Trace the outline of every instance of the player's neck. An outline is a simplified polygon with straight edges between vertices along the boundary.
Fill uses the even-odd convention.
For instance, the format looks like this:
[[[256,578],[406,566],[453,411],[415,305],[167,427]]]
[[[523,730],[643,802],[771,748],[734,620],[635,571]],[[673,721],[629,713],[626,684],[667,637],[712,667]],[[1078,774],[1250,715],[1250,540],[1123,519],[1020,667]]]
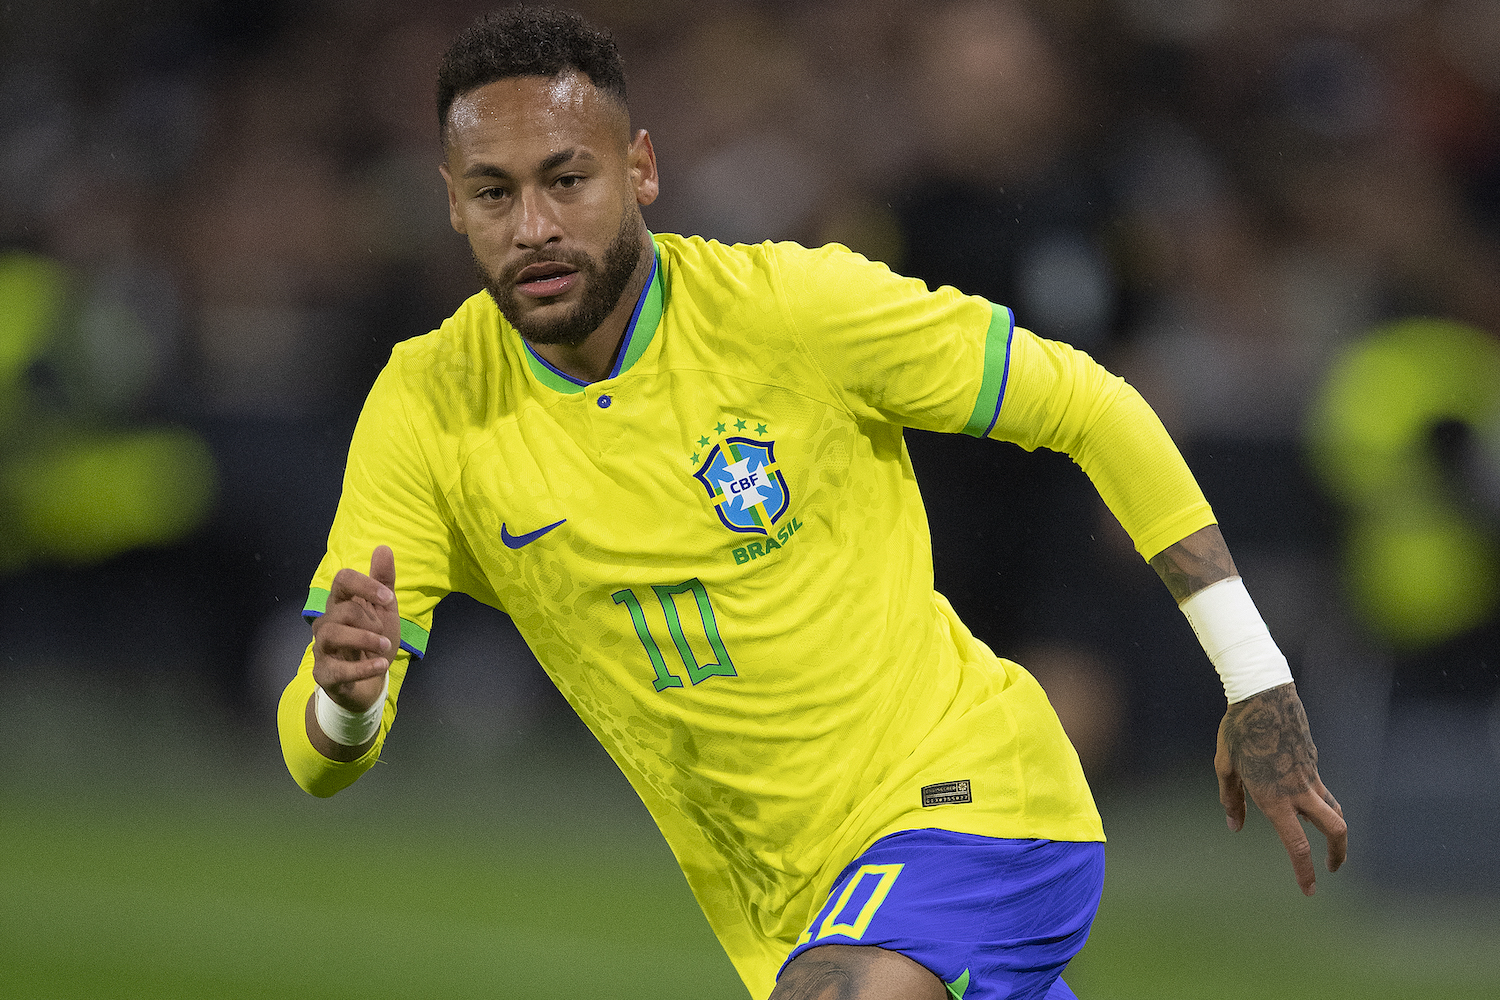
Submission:
[[[533,350],[550,365],[568,376],[589,383],[600,381],[609,376],[638,300],[652,272],[655,251],[647,234],[643,251],[629,282],[609,315],[584,341],[576,345],[546,344],[531,344]]]

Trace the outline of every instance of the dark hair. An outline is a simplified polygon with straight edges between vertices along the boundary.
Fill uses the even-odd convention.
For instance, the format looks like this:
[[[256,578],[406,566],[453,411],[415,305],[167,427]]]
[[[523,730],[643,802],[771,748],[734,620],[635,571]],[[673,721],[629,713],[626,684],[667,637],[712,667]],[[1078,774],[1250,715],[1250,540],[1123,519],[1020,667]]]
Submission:
[[[447,115],[458,95],[501,79],[524,76],[556,77],[575,70],[586,75],[592,83],[628,109],[623,61],[609,33],[592,27],[575,14],[549,7],[519,5],[485,14],[456,38],[439,63],[437,105],[440,138],[446,140]]]

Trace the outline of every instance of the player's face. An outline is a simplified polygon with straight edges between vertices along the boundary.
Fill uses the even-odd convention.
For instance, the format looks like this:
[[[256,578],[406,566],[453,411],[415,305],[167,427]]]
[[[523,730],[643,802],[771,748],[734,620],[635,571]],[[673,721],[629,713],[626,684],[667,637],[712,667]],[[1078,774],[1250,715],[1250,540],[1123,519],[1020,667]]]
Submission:
[[[553,78],[523,77],[500,80],[459,96],[449,112],[446,157],[442,170],[448,190],[453,228],[466,235],[483,280],[506,318],[532,343],[577,346],[602,325],[618,305],[648,241],[638,207],[655,199],[657,183],[654,153],[644,130],[631,140],[626,112],[579,73]]]

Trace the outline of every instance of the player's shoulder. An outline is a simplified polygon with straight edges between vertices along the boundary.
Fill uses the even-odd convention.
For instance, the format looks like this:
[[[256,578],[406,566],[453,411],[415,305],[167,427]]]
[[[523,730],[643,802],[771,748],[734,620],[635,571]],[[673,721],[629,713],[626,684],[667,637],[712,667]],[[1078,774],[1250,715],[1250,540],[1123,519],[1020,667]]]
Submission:
[[[413,410],[431,413],[451,409],[478,411],[492,398],[495,373],[503,368],[499,311],[489,293],[482,291],[470,297],[434,330],[396,344],[380,380],[385,390],[413,399]]]
[[[755,244],[727,244],[694,236],[656,235],[668,295],[692,299],[697,312],[733,326],[736,316],[758,326],[768,315],[801,315],[831,310],[838,313],[850,299],[883,295],[892,275],[888,268],[836,243],[811,248],[798,243],[769,241]]]
[[[841,244],[833,243],[812,247],[790,241],[772,241],[728,244],[698,236],[652,233],[665,267],[678,269],[686,278],[732,274],[740,275],[791,268],[798,269],[813,266],[884,267],[865,258]]]
[[[392,364],[418,368],[430,366],[441,360],[451,360],[454,354],[469,351],[497,340],[501,323],[499,311],[489,293],[481,290],[463,302],[456,311],[432,331],[398,343],[392,351]]]

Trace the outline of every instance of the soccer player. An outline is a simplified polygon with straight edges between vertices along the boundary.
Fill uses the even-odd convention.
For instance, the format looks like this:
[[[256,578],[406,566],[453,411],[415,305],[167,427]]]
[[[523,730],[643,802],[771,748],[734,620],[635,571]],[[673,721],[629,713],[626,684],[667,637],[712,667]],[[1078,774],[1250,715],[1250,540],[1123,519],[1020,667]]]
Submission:
[[[438,107],[451,225],[468,238],[484,287],[434,332],[399,345],[372,390],[352,440],[342,498],[308,604],[314,638],[278,712],[285,759],[297,782],[317,796],[343,789],[378,759],[410,660],[423,655],[434,605],[458,590],[509,613],[546,671],[627,776],[667,838],[709,922],[756,999],[1072,997],[1059,973],[1084,942],[1101,893],[1103,829],[1076,756],[1037,682],[971,635],[933,585],[928,526],[901,434],[909,425],[1062,450],[1080,463],[1197,629],[1229,695],[1215,764],[1231,829],[1244,822],[1246,790],[1278,829],[1304,892],[1315,884],[1302,815],[1326,835],[1330,871],[1346,853],[1341,810],[1318,778],[1314,748],[1286,664],[1245,592],[1207,504],[1159,422],[1134,390],[1080,353],[1016,327],[1008,309],[947,287],[932,291],[840,247],[736,246],[647,232],[640,209],[658,196],[657,160],[648,133],[631,129],[622,66],[610,38],[569,15],[528,6],[489,15],[458,37],[440,64]]]

